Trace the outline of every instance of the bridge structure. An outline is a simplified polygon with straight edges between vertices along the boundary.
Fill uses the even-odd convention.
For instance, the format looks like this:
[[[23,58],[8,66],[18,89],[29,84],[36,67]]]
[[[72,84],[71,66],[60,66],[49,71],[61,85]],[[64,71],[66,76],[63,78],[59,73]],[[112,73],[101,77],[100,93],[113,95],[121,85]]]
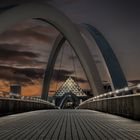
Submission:
[[[57,38],[54,44],[44,76],[44,80],[42,90],[41,100],[33,101],[18,99],[0,99],[0,107],[2,113],[2,109],[15,113],[23,112],[27,111],[45,109],[56,109],[54,110],[50,110],[36,111],[3,117],[0,120],[0,139],[11,139],[15,140],[17,139],[36,140],[40,139],[53,140],[61,139],[62,140],[91,140],[105,140],[120,139],[129,140],[136,140],[140,139],[140,122],[135,120],[140,120],[140,96],[139,92],[140,84],[132,87],[128,87],[123,71],[110,45],[99,31],[94,27],[88,24],[84,24],[83,27],[93,37],[97,44],[99,51],[104,59],[104,63],[108,71],[112,87],[112,91],[107,93],[104,92],[103,85],[96,65],[91,55],[87,45],[79,29],[70,19],[57,9],[47,4],[29,3],[25,4],[19,4],[8,6],[1,11],[0,18],[0,33],[2,33],[18,22],[28,19],[34,19],[49,23],[62,33]],[[52,76],[54,65],[58,54],[63,44],[67,40],[77,55],[86,75],[90,85],[93,97],[79,104],[77,108],[73,110],[58,110],[54,105],[47,102],[49,85],[50,85],[50,80]],[[69,92],[63,95],[62,103],[71,97],[77,98],[71,93]]]

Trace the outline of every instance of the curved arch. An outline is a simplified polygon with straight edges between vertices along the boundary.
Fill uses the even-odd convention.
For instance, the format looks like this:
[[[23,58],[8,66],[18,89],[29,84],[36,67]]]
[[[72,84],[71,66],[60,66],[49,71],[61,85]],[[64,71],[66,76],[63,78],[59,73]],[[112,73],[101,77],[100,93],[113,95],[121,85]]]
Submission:
[[[79,31],[71,21],[62,13],[58,10],[46,4],[30,3],[26,4],[25,4],[17,6],[8,10],[7,10],[1,14],[0,15],[0,33],[1,33],[5,31],[18,22],[32,18],[39,18],[45,22],[48,22],[57,28],[65,37],[71,45],[78,56],[84,69],[91,86],[92,92],[96,93],[95,94],[95,95],[103,93],[103,88],[101,87],[101,83],[100,79],[98,79],[97,80],[96,75],[93,74],[94,69],[95,69],[93,65],[92,57],[88,49],[86,44]],[[42,99],[47,99],[47,95],[48,95],[46,88],[43,88],[42,95]],[[46,87],[47,84],[44,82],[46,81],[46,77],[44,77],[44,80],[43,87]],[[47,17],[47,21],[46,19]]]
[[[125,77],[118,61],[114,53],[109,44],[105,39],[101,33],[94,27],[88,24],[84,24],[84,28],[88,31],[96,42],[100,51],[102,56],[103,56],[105,65],[108,71],[108,72],[112,87],[115,89],[119,89],[127,86],[127,83]],[[48,82],[49,84],[52,76],[52,73],[55,61],[56,61],[56,58],[60,49],[66,40],[66,38],[61,35],[59,35],[56,40],[53,47],[49,58],[49,62],[47,66],[45,74],[47,84]],[[95,78],[100,79],[100,81],[101,81],[100,77],[97,71],[96,65],[94,61],[93,59],[93,61],[94,71],[93,71],[96,76]],[[46,90],[49,91],[49,85],[48,85]],[[49,75],[48,77],[46,76]],[[46,88],[45,86],[44,88]],[[95,80],[96,82],[96,79]]]
[[[62,34],[59,34],[57,38],[56,39],[51,51],[48,62],[45,72],[44,79],[44,83],[42,93],[43,94],[44,92],[48,93],[50,85],[50,82],[53,75],[53,69],[58,55],[61,48],[64,43],[65,43],[66,39]],[[99,74],[97,70],[96,63],[95,65],[94,59],[92,62],[93,72],[95,76],[94,75],[94,80],[91,84],[90,82],[90,86],[92,85],[94,86],[93,93],[95,93],[95,96],[100,93],[97,93],[96,95],[96,92],[95,88],[96,89],[103,87],[101,82],[100,83],[98,82],[98,86],[96,83],[96,81],[97,81],[101,81],[101,80]],[[82,65],[82,63],[79,56],[78,56],[81,63]],[[48,83],[47,86],[45,83]],[[101,93],[100,94],[103,93],[104,92],[99,92]],[[94,85],[95,83],[95,87]]]
[[[104,65],[105,65],[107,70],[108,70],[109,77],[111,78],[110,81],[112,81],[112,85],[114,86],[114,89],[120,89],[125,87],[128,86],[127,83],[125,76],[120,65],[116,56],[108,42],[105,38],[100,32],[100,31],[96,29],[96,28],[89,24],[83,24],[83,26],[90,34],[94,39],[102,56],[104,59]]]

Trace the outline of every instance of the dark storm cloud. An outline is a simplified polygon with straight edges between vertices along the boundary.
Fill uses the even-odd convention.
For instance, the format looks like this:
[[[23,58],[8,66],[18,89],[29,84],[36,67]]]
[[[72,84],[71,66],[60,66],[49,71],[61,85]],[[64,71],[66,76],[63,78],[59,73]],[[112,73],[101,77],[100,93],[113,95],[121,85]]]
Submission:
[[[35,84],[35,81],[38,81],[43,79],[44,71],[44,69],[30,68],[19,68],[4,66],[0,66],[0,80],[9,81],[9,82],[11,81],[12,82],[19,83],[24,86],[29,85]],[[60,81],[63,82],[69,78],[69,75],[73,73],[73,72],[65,70],[54,70],[55,75],[51,78],[55,81],[60,82]],[[75,78],[73,75],[72,78],[78,82],[84,83],[88,82],[87,81],[81,78]]]
[[[17,82],[23,85],[27,85],[34,84],[34,80],[39,80],[43,79],[45,69],[44,71],[44,69],[34,68],[19,68],[7,66],[0,66],[0,78],[1,80],[12,81]],[[63,69],[59,70],[55,69],[54,72],[52,79],[53,80],[58,82],[62,82],[66,81],[69,77],[69,76],[73,74],[73,71],[65,70]],[[71,76],[76,82],[83,83],[87,83],[87,80],[77,77],[73,76]]]
[[[25,83],[32,84],[32,80],[29,79],[31,78],[26,77],[22,74],[18,74],[14,75],[14,72],[19,70],[16,68],[1,66],[0,67],[0,78],[1,80],[12,81],[20,83],[25,84]]]
[[[1,44],[0,47],[0,59],[1,63],[2,61],[6,64],[7,63],[11,64],[12,62],[20,64],[25,64],[40,63],[37,59],[40,55],[37,53],[36,53],[29,51],[22,51],[22,47],[23,48],[25,47],[21,45],[13,45],[5,44]]]
[[[13,61],[14,65],[16,63],[19,65],[30,67],[34,66],[35,67],[39,66],[43,67],[46,65],[48,56],[52,46],[56,33],[57,35],[57,30],[55,30],[52,26],[44,25],[42,26],[38,24],[41,24],[33,20],[28,20],[30,21],[26,21],[17,25],[11,29],[0,35],[0,63],[5,64],[12,64]]]
[[[26,51],[12,50],[8,48],[4,47],[6,48],[3,47],[8,45],[2,45],[2,48],[0,44],[0,59],[9,59],[10,57],[10,60],[13,56],[14,58],[19,57],[23,58],[21,57],[25,58],[24,57],[28,58],[26,57],[31,58],[35,58],[39,56],[39,54],[34,54],[36,53]],[[12,47],[12,45],[9,46]]]
[[[19,70],[16,69],[14,73],[15,74],[20,74],[25,75],[25,76],[30,78],[33,79],[38,79],[43,78],[44,70],[45,69],[41,69],[29,68],[28,69],[26,68],[24,69],[17,69]]]
[[[37,58],[33,57],[37,60],[42,62],[46,62],[48,56],[47,52],[48,54],[50,52],[50,48],[52,45],[56,35],[57,35],[57,30],[55,30],[52,26],[44,25],[38,25],[41,24],[33,20],[28,20],[30,21],[26,21],[17,25],[11,29],[0,35],[0,47],[3,46],[5,47],[3,48],[9,48],[9,49],[17,51],[18,49],[21,53],[21,51],[28,52],[28,51],[37,54],[39,54]],[[27,60],[31,58],[27,56],[25,59]],[[13,57],[12,53],[11,52],[11,57]],[[20,56],[19,60],[22,59]],[[26,62],[29,63],[30,61]],[[2,52],[2,51],[0,52],[1,54]],[[33,61],[32,63],[34,63]],[[18,59],[17,60],[18,62]]]
[[[2,79],[8,81],[12,81],[20,83],[24,85],[33,84],[34,84],[33,80],[38,80],[42,78],[43,77],[44,71],[43,69],[31,68],[19,68],[4,66],[0,66],[0,79]]]
[[[11,30],[4,33],[0,36],[0,41],[3,40],[5,40],[6,37],[6,39],[10,38],[8,39],[13,38],[22,39],[26,40],[26,39],[30,40],[34,40],[32,39],[39,41],[45,42],[49,42],[53,39],[51,37],[46,34],[45,35],[38,32],[31,29],[26,29],[19,31],[15,30]]]
[[[11,51],[15,50],[19,51],[21,49],[22,50],[25,46],[13,44],[14,45],[10,44],[0,44],[0,53],[2,53],[1,49],[2,51],[3,49],[7,50],[11,50]]]
[[[55,68],[53,75],[53,77],[52,77],[54,81],[61,82],[62,82],[66,81],[69,77],[73,78],[76,82],[83,83],[87,83],[88,81],[82,78],[81,78],[74,76],[70,76],[75,73],[72,71],[61,69],[60,70],[56,69]]]
[[[53,77],[52,77],[54,81],[65,81],[67,78],[69,76],[74,73],[72,72],[74,71],[71,71],[63,69],[57,70],[59,69],[55,69],[53,72]]]

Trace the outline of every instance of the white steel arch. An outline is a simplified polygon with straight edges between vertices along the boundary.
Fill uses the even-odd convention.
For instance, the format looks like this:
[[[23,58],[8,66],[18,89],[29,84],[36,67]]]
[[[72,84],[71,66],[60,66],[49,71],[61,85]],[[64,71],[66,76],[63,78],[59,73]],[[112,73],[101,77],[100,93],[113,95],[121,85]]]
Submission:
[[[33,18],[39,18],[43,20],[44,22],[48,22],[54,26],[63,34],[70,44],[76,53],[79,58],[83,68],[86,74],[90,84],[92,92],[96,95],[101,94],[103,93],[103,89],[102,84],[100,80],[97,75],[94,74],[97,73],[98,73],[96,67],[95,69],[94,64],[92,58],[92,57],[85,42],[82,37],[79,31],[76,27],[63,13],[56,9],[46,4],[30,3],[27,4],[19,5],[12,8],[0,14],[0,33],[2,33],[8,29],[15,24],[24,20],[30,19]],[[44,90],[42,93],[42,97],[43,99],[47,99],[47,91]],[[44,86],[48,85],[46,84],[44,78]]]

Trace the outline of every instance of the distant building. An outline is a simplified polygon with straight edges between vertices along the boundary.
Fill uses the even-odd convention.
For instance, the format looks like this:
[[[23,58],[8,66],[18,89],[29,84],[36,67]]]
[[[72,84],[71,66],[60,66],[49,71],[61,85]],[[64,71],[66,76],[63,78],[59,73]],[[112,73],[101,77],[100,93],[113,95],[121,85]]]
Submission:
[[[70,107],[74,108],[80,104],[80,103],[88,98],[87,96],[76,82],[70,77],[65,81],[66,82],[62,84],[59,89],[58,89],[53,97],[54,102],[56,106],[60,106],[58,107],[65,109],[63,108],[67,109],[65,108],[72,108]]]
[[[18,84],[12,84],[10,87],[10,93],[12,94],[21,95],[21,86]]]
[[[112,91],[111,85],[109,83],[105,83],[107,84],[104,84],[104,88],[105,92],[109,92]]]

